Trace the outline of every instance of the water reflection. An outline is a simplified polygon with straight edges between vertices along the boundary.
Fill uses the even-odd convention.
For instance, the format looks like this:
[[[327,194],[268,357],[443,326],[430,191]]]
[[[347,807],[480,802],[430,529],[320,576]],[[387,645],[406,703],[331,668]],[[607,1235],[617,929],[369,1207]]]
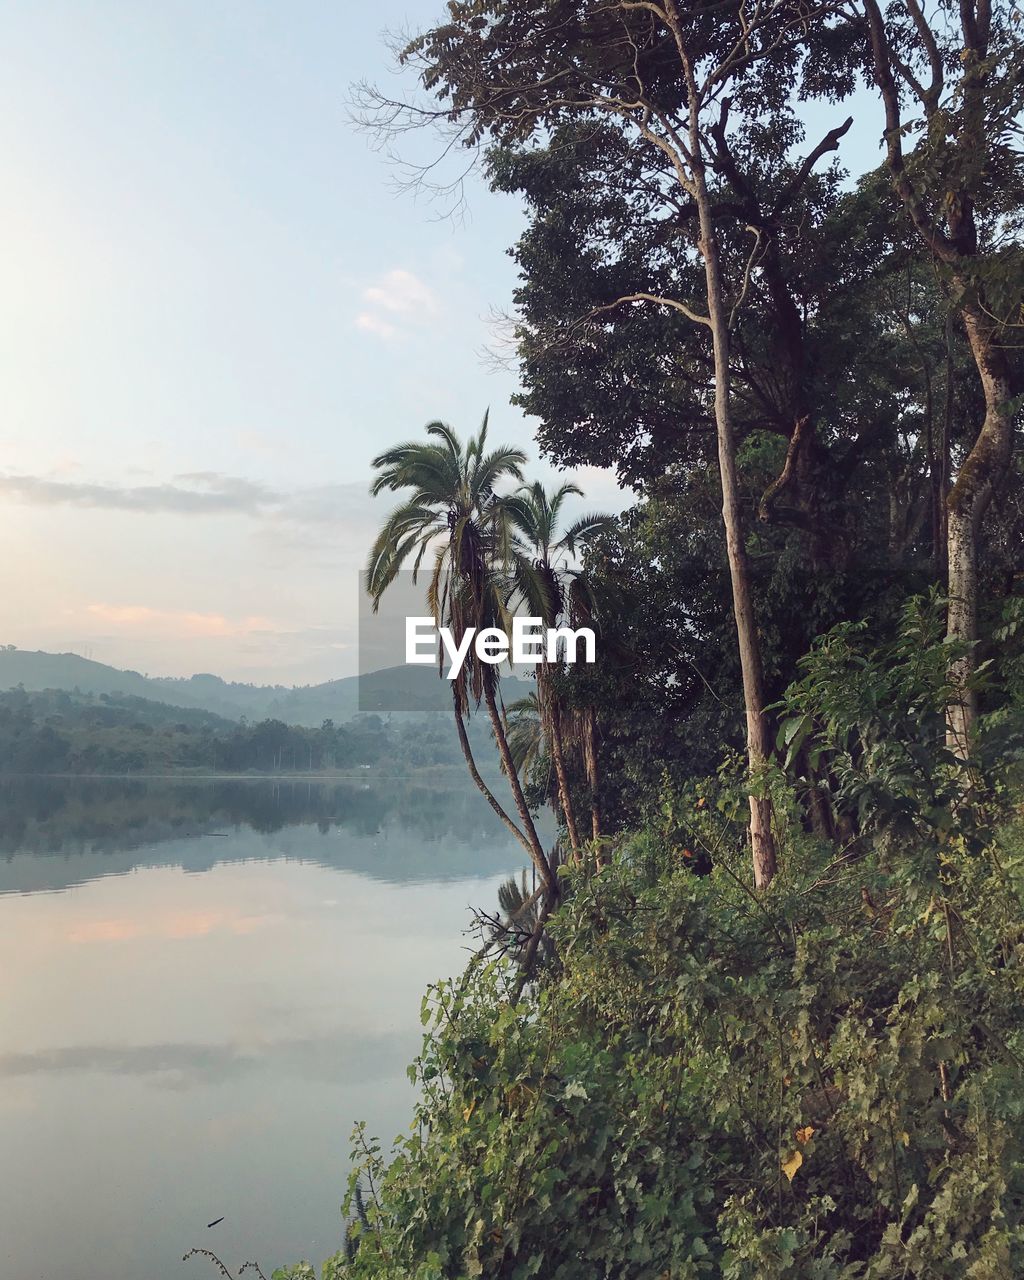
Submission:
[[[204,871],[224,862],[280,857],[343,869],[394,882],[458,878],[488,873],[508,863],[508,840],[486,804],[475,790],[403,781],[365,783],[245,780],[71,779],[27,778],[0,780],[0,893],[64,889],[105,875],[122,874],[144,866],[177,866],[187,871]]]
[[[404,1069],[419,1048],[419,1003],[427,981],[457,971],[466,956],[469,904],[493,904],[499,880],[521,860],[475,795],[395,784],[365,791],[357,784],[91,782],[8,781],[0,789],[0,1177],[0,1275],[14,1279],[66,1276],[81,1280],[175,1280],[208,1272],[179,1258],[192,1243],[213,1247],[235,1261],[259,1256],[266,1270],[301,1255],[325,1255],[337,1246],[351,1123],[360,1117],[388,1140],[407,1122],[413,1097]]]

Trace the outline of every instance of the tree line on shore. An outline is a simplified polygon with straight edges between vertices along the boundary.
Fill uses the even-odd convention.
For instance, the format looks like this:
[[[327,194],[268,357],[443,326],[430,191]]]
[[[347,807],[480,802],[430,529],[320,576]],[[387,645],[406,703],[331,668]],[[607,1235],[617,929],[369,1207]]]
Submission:
[[[102,694],[95,696],[60,690],[28,692],[20,688],[0,693],[0,774],[125,774],[193,772],[282,774],[335,772],[366,767],[389,774],[459,763],[461,757],[449,731],[436,714],[386,718],[369,712],[338,726],[328,719],[317,729],[267,719],[254,723],[230,721],[208,712],[171,706],[130,695]]]

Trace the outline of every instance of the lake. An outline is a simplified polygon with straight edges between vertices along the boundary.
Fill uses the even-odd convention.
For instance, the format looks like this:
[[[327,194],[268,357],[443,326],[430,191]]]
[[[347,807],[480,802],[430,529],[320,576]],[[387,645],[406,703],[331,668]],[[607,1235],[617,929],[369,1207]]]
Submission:
[[[420,1046],[419,1004],[429,981],[459,972],[475,942],[468,933],[471,906],[494,907],[499,882],[523,863],[519,852],[476,792],[417,783],[21,779],[0,782],[0,1268],[4,1280],[173,1280],[214,1275],[205,1262],[180,1258],[194,1244],[213,1249],[232,1267],[255,1258],[265,1270],[305,1256],[317,1261],[339,1248],[352,1125],[359,1118],[388,1142],[410,1122],[414,1096],[405,1070]]]

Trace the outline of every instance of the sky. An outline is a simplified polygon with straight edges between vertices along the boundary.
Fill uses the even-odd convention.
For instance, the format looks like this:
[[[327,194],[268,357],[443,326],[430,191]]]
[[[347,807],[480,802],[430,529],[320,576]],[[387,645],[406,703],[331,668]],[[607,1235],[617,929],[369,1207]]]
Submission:
[[[215,674],[260,683],[314,683],[357,671],[357,574],[388,503],[368,497],[372,456],[438,417],[468,433],[490,407],[492,437],[524,446],[541,477],[530,424],[508,404],[516,379],[484,356],[497,337],[493,315],[509,307],[516,271],[506,252],[523,224],[519,206],[470,175],[461,218],[396,189],[396,168],[349,121],[351,85],[364,78],[401,91],[383,34],[423,26],[441,9],[439,3],[236,0],[91,0],[7,0],[4,19],[5,73],[0,80],[0,144],[5,186],[0,222],[0,643],[82,655],[153,675]],[[608,473],[576,473],[591,509],[618,510],[629,501]]]

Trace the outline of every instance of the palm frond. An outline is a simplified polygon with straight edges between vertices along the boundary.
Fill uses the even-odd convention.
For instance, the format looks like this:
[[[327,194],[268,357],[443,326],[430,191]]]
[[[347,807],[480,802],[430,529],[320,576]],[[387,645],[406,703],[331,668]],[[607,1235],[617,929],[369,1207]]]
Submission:
[[[608,513],[589,513],[575,520],[563,533],[558,545],[573,553],[578,549],[602,534],[614,532],[619,523],[618,518]]]

